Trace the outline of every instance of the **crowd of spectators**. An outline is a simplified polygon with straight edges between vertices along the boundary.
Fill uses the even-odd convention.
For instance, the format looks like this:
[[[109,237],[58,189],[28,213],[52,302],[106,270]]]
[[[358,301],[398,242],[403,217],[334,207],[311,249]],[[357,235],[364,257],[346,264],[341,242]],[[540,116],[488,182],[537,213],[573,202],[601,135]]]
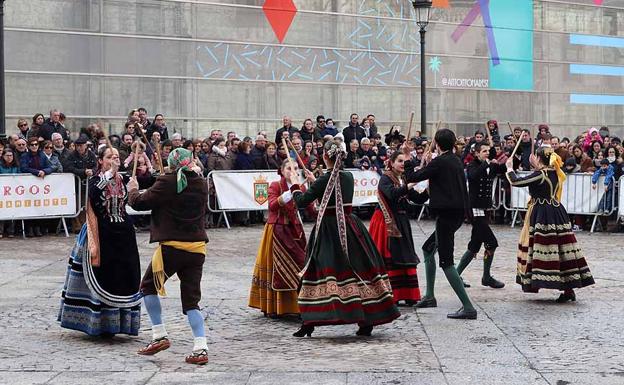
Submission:
[[[141,188],[149,187],[166,166],[166,159],[173,148],[184,147],[192,151],[205,176],[212,170],[277,170],[283,160],[290,156],[319,176],[324,168],[322,152],[324,142],[333,137],[341,139],[347,152],[345,167],[382,172],[385,160],[404,143],[408,146],[416,166],[420,166],[430,145],[429,139],[416,130],[409,133],[399,125],[393,125],[384,133],[377,127],[373,113],[362,118],[354,113],[349,118],[348,125],[341,129],[333,119],[319,115],[314,119],[305,119],[299,128],[294,125],[290,117],[284,116],[274,138],[261,130],[254,138],[247,136],[241,138],[233,131],[212,130],[208,138],[186,138],[176,131],[170,133],[163,114],[156,114],[150,122],[145,107],[131,110],[121,132],[107,136],[98,124],[92,124],[71,135],[65,127],[65,115],[54,108],[47,119],[40,113],[34,115],[31,122],[21,118],[17,122],[17,131],[0,144],[0,174],[28,173],[40,178],[53,173],[64,172],[74,174],[83,181],[94,174],[97,165],[95,151],[99,145],[112,145],[119,150],[122,171],[134,169],[136,160],[136,172]],[[598,188],[597,183],[601,175],[606,176],[603,188],[610,198],[616,191],[618,178],[624,174],[624,150],[620,138],[610,134],[608,127],[592,128],[574,138],[556,137],[544,123],[534,133],[529,129],[508,126],[508,130],[501,129],[495,120],[490,120],[479,130],[468,136],[458,136],[456,151],[466,165],[474,158],[474,148],[477,143],[488,143],[491,147],[490,159],[504,165],[519,140],[518,150],[514,160],[515,169],[530,170],[529,157],[532,149],[542,145],[551,145],[564,162],[564,170],[568,173],[593,173],[593,188]],[[41,236],[52,229],[41,221],[26,221],[26,236]],[[19,230],[12,221],[0,222],[0,236],[13,236]],[[496,217],[500,223],[509,223],[510,213],[501,210]],[[599,209],[605,213],[611,213],[613,208],[608,197]],[[575,229],[580,230],[588,225],[582,216],[577,216]],[[85,219],[81,216],[73,222],[73,231],[79,229]],[[215,225],[216,219],[211,217],[207,219],[207,227]],[[215,190],[210,188],[211,202],[215,202]]]

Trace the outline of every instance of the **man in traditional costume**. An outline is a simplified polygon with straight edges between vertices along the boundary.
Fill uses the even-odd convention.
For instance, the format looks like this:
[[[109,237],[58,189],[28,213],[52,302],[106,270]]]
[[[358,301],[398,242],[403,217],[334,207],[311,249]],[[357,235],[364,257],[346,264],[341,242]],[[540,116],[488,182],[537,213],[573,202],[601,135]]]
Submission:
[[[435,231],[423,245],[424,260],[427,286],[425,295],[415,306],[420,308],[431,307],[437,307],[437,301],[434,295],[435,272],[436,268],[434,256],[437,249],[439,256],[439,263],[449,283],[464,306],[456,312],[448,314],[447,318],[458,319],[477,319],[477,313],[466,292],[462,281],[454,265],[453,257],[455,232],[460,228],[469,209],[469,204],[464,171],[461,160],[453,151],[456,140],[455,134],[450,129],[441,129],[435,135],[434,140],[440,154],[432,160],[424,167],[415,172],[412,162],[406,162],[405,171],[408,183],[429,180],[430,198],[429,208],[436,217]]]
[[[497,176],[505,173],[506,169],[505,164],[499,164],[494,160],[489,159],[495,155],[488,144],[478,142],[475,146],[475,157],[468,165],[467,172],[470,202],[473,216],[471,237],[466,251],[462,257],[456,271],[461,275],[470,262],[475,259],[482,245],[485,247],[484,258],[484,269],[481,284],[493,288],[504,288],[504,284],[491,276],[491,268],[495,251],[498,246],[497,239],[489,225],[488,216],[492,206],[492,190],[494,181]],[[464,283],[465,288],[470,286]]]
[[[202,365],[208,363],[208,349],[205,334],[204,319],[199,307],[201,296],[201,281],[207,238],[204,228],[204,219],[207,207],[208,191],[206,182],[197,172],[198,168],[194,165],[192,152],[182,148],[177,148],[170,153],[168,160],[170,174],[159,176],[153,186],[141,193],[138,190],[138,183],[134,177],[128,184],[130,205],[137,211],[151,210],[152,223],[150,233],[150,242],[160,242],[141,283],[141,291],[144,296],[144,302],[152,324],[152,341],[137,353],[143,355],[152,355],[171,347],[161,314],[161,307],[158,295],[166,295],[164,284],[173,274],[177,274],[180,282],[182,309],[187,316],[194,336],[194,346],[192,352],[186,359],[186,363]]]

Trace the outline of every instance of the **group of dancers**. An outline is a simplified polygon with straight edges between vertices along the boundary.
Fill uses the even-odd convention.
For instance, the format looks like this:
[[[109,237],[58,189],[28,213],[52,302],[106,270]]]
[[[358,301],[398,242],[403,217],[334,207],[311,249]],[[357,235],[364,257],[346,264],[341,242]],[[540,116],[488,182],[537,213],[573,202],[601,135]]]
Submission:
[[[594,284],[594,280],[578,245],[565,209],[560,203],[564,175],[561,171],[561,161],[551,147],[540,147],[530,159],[534,172],[522,178],[513,171],[513,158],[505,164],[496,163],[490,146],[485,143],[476,145],[476,156],[465,171],[454,151],[456,136],[450,129],[441,129],[434,135],[434,151],[426,155],[424,167],[414,167],[407,143],[389,157],[378,187],[378,204],[367,230],[352,212],[353,175],[341,168],[345,153],[340,141],[329,140],[325,145],[323,156],[329,171],[318,178],[305,171],[307,190],[299,181],[300,170],[294,161],[285,160],[280,170],[281,179],[269,187],[269,217],[256,259],[248,306],[261,310],[268,317],[300,316],[303,326],[293,334],[297,337],[311,336],[317,325],[358,324],[358,336],[370,336],[374,326],[391,322],[401,314],[397,306],[438,307],[434,291],[436,272],[436,251],[439,266],[462,304],[460,309],[446,316],[453,319],[477,319],[477,311],[464,288],[471,286],[461,278],[461,274],[484,246],[482,285],[500,290],[506,285],[492,276],[491,268],[498,242],[488,222],[494,178],[504,175],[513,186],[528,186],[531,197],[517,251],[517,281],[525,292],[536,292],[541,289],[554,289],[562,291],[556,302],[576,301],[574,289]],[[421,297],[416,268],[420,260],[416,252],[407,210],[410,204],[421,204],[427,201],[435,220],[435,230],[422,246],[427,290]],[[466,219],[472,224],[471,238],[457,268],[454,263],[455,235]],[[297,212],[314,202],[318,201],[318,216],[307,243]],[[422,189],[422,181],[428,181],[427,189]]]
[[[317,177],[306,169],[304,184],[297,163],[287,158],[278,170],[281,178],[269,186],[269,214],[255,262],[248,305],[271,317],[299,316],[302,324],[295,337],[311,336],[318,325],[358,324],[357,336],[370,336],[375,326],[391,322],[400,316],[399,306],[437,307],[434,291],[437,251],[440,268],[462,304],[461,309],[446,316],[455,319],[477,319],[477,312],[464,287],[470,286],[459,277],[483,245],[485,249],[482,285],[499,289],[505,286],[491,275],[491,265],[498,242],[487,221],[491,198],[492,179],[504,173],[513,186],[528,186],[531,196],[517,251],[517,281],[527,293],[549,288],[563,291],[557,302],[575,301],[574,289],[595,283],[573,233],[568,215],[560,202],[562,183],[561,161],[550,147],[541,147],[530,157],[534,172],[524,178],[515,174],[511,158],[504,166],[491,159],[489,145],[477,145],[476,156],[466,172],[454,151],[456,136],[450,129],[440,129],[435,133],[433,150],[426,155],[424,166],[414,167],[407,144],[390,156],[379,182],[378,206],[367,229],[352,211],[354,176],[342,168],[346,153],[341,140],[330,140],[325,143],[323,157],[328,171]],[[135,178],[121,177],[117,149],[103,145],[98,152],[98,171],[89,181],[87,220],[71,253],[58,317],[62,327],[79,330],[91,335],[139,334],[141,301],[145,304],[152,326],[152,340],[137,353],[153,355],[171,346],[163,320],[159,295],[165,295],[165,281],[176,272],[180,281],[182,309],[195,336],[192,352],[184,359],[191,364],[207,364],[208,354],[203,315],[200,310],[202,267],[205,259],[207,239],[203,224],[208,193],[205,181],[198,173],[190,150],[175,149],[168,157],[168,173],[158,177],[155,185],[141,193]],[[435,230],[422,246],[426,281],[425,295],[421,296],[416,268],[419,262],[407,213],[410,204],[427,202],[435,220]],[[142,279],[135,233],[125,209],[126,203],[138,211],[151,210],[150,241],[159,244]],[[466,219],[473,223],[472,237],[458,267],[454,263],[454,235]],[[307,240],[297,211],[318,202],[318,218]]]

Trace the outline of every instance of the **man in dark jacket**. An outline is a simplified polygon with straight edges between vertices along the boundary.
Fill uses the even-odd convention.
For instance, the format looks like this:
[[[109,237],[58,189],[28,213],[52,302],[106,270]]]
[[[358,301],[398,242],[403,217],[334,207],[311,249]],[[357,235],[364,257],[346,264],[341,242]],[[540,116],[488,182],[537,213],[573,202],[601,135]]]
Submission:
[[[148,141],[151,140],[152,134],[155,132],[159,132],[162,141],[169,139],[168,133],[168,129],[165,124],[164,117],[162,114],[156,114],[153,123],[148,127],[143,127],[147,132],[146,134]]]
[[[44,138],[44,140],[51,140],[52,133],[58,133],[62,135],[64,141],[70,140],[67,131],[60,121],[60,112],[55,109],[50,111],[50,117],[46,120],[42,126],[39,131],[39,136]]]
[[[283,132],[288,132],[289,134],[290,139],[292,139],[293,133],[298,132],[300,131],[296,129],[296,128],[292,126],[292,121],[290,117],[284,115],[283,120],[283,127],[277,130],[276,135],[275,143],[281,143],[282,137]]]
[[[514,169],[518,169],[527,171],[531,170],[530,160],[530,156],[533,148],[533,139],[529,130],[527,129],[523,129],[521,135],[521,142],[516,153],[514,161]]]
[[[367,116],[367,120],[368,118],[370,124],[370,128],[369,130],[370,132],[368,137],[371,138],[375,135],[378,134],[378,128],[375,123],[375,119],[376,119],[374,114],[370,114],[368,115]]]
[[[260,162],[260,161],[264,156],[266,152],[266,146],[267,142],[265,137],[262,135],[257,135],[255,142],[252,148],[251,153],[252,161],[255,163]]]
[[[61,162],[62,163],[69,154],[70,152],[64,145],[62,135],[58,133],[53,133],[52,136],[52,143],[54,148],[54,152],[56,153],[58,157]]]
[[[64,163],[62,164],[65,171],[75,174],[82,180],[92,176],[97,165],[97,159],[95,154],[87,148],[87,138],[85,135],[81,135],[75,142],[75,150],[66,157]]]
[[[344,143],[350,143],[352,139],[356,139],[359,143],[366,135],[364,129],[360,126],[358,120],[359,118],[357,114],[353,113],[350,117],[350,121],[348,126],[343,129],[342,133],[344,137]]]
[[[86,202],[86,190],[84,181],[89,177],[93,176],[97,165],[97,158],[95,154],[87,148],[88,137],[83,134],[75,141],[75,150],[69,153],[62,162],[63,170],[78,176],[83,183],[82,188],[82,202]],[[79,232],[86,219],[86,215],[85,211],[82,211],[79,216],[73,219],[72,224],[73,230],[76,234]]]
[[[142,211],[151,210],[152,223],[150,233],[150,242],[160,242],[141,283],[141,291],[144,296],[144,302],[152,324],[153,340],[137,352],[142,355],[152,355],[169,348],[170,344],[161,313],[161,307],[158,294],[165,295],[164,285],[167,279],[177,273],[180,283],[182,310],[186,314],[194,336],[194,346],[191,354],[185,358],[187,363],[202,365],[208,363],[208,349],[205,335],[204,318],[200,310],[202,268],[205,260],[207,237],[204,228],[204,220],[207,208],[208,190],[206,182],[198,173],[200,169],[194,163],[192,152],[181,147],[172,151],[168,158],[168,165],[171,173],[159,176],[153,186],[139,194],[137,178],[132,178],[128,184],[129,203],[134,210]]]
[[[452,288],[463,304],[462,308],[456,312],[448,314],[447,318],[458,319],[477,319],[477,313],[466,292],[462,281],[454,265],[453,257],[454,247],[454,234],[461,226],[469,206],[465,175],[461,160],[453,153],[456,137],[450,129],[441,129],[435,135],[434,141],[439,152],[438,156],[429,162],[430,153],[425,159],[426,166],[416,171],[409,160],[405,165],[405,172],[408,183],[429,180],[430,201],[429,206],[432,212],[436,217],[435,231],[423,245],[427,286],[425,295],[422,300],[417,303],[415,307],[437,307],[437,302],[434,295],[435,269],[435,262],[434,255],[437,248],[439,255],[439,264]],[[410,148],[404,145],[404,149]]]
[[[482,279],[482,285],[494,288],[503,288],[505,284],[493,278],[490,272],[495,251],[498,246],[497,240],[488,222],[489,212],[492,208],[492,202],[493,184],[496,177],[506,172],[506,165],[497,163],[490,153],[490,146],[484,143],[475,144],[475,157],[468,166],[467,173],[469,188],[469,194],[473,217],[471,238],[467,248],[457,268],[460,275],[468,265],[476,256],[483,244],[485,248],[484,261],[484,269]],[[470,287],[465,283],[465,287]]]

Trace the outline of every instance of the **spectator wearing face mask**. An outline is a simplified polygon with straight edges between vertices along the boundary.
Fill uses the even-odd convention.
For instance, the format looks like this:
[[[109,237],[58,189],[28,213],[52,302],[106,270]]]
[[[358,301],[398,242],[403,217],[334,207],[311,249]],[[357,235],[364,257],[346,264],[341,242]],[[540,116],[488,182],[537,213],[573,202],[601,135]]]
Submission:
[[[615,146],[609,146],[604,151],[604,158],[608,161],[610,166],[613,167],[615,180],[618,181],[622,174],[620,159],[620,154],[618,150],[617,150]]]
[[[332,118],[327,118],[329,119],[326,119],[324,127],[321,131],[321,136],[323,137],[328,136],[328,135],[333,137],[334,136],[338,134],[338,130],[334,127],[334,122]]]

